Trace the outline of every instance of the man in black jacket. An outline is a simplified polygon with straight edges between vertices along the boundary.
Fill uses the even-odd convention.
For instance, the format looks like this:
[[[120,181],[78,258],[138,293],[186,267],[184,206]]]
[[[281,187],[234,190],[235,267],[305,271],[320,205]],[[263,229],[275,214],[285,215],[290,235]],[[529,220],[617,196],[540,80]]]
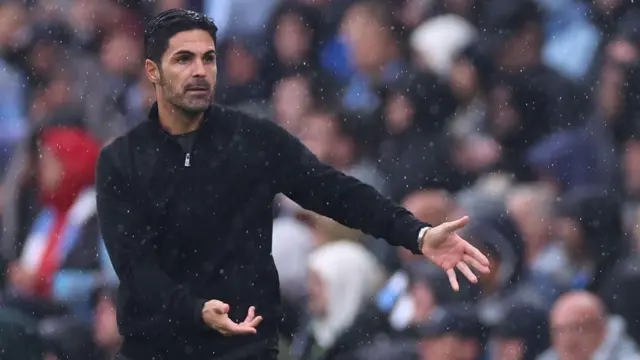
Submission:
[[[120,280],[117,308],[119,329],[124,338],[120,356],[133,360],[166,359],[276,359],[280,305],[278,276],[271,253],[272,204],[275,194],[283,193],[304,207],[428,257],[449,273],[453,288],[457,290],[454,267],[473,281],[478,281],[467,264],[488,273],[488,261],[481,253],[454,233],[468,222],[466,218],[434,227],[416,220],[410,213],[387,200],[372,188],[321,163],[294,137],[273,123],[212,104],[217,71],[215,45],[216,27],[210,19],[195,12],[173,9],[160,14],[150,22],[145,32],[146,72],[156,89],[157,101],[150,112],[149,119],[102,149],[97,169],[97,199],[100,224],[108,251]]]

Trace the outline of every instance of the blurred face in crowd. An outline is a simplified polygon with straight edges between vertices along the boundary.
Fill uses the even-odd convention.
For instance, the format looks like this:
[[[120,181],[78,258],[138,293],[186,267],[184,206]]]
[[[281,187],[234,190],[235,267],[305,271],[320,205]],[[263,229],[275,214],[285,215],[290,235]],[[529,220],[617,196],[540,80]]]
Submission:
[[[598,103],[603,116],[606,121],[615,121],[622,113],[624,105],[623,86],[625,82],[625,66],[629,65],[637,61],[640,56],[636,47],[626,40],[622,39],[613,39],[607,46],[605,52],[605,60],[601,70],[600,79],[600,84],[597,90],[598,96]]]
[[[167,49],[164,53],[158,65],[148,58],[145,62],[145,66],[148,76],[157,87],[156,91],[158,100],[167,102],[176,108],[188,114],[198,114],[207,109],[211,104],[215,87],[217,75],[216,57],[214,40],[208,32],[200,29],[196,29],[178,33],[171,38]]]
[[[478,90],[479,85],[476,70],[472,63],[467,59],[462,58],[453,62],[450,77],[450,86],[453,93],[459,101],[465,102],[473,99]]]
[[[4,2],[0,7],[0,49],[11,44],[15,39],[16,34],[21,27],[26,23],[26,13],[22,5],[16,2]]]
[[[582,233],[579,223],[574,219],[562,217],[555,220],[554,227],[554,231],[556,235],[562,242],[562,244],[570,259],[577,261],[583,259],[586,255],[583,248]]]
[[[245,45],[238,42],[233,42],[224,54],[225,58],[225,68],[227,79],[231,85],[241,85],[250,83],[257,76],[258,68],[257,60],[253,54],[251,54]]]
[[[55,156],[52,151],[47,148],[43,148],[40,152],[40,158],[38,162],[38,176],[39,188],[45,192],[48,193],[54,192],[58,187],[63,177],[63,165]]]
[[[288,63],[298,63],[304,60],[309,51],[311,46],[312,30],[303,24],[300,17],[294,13],[287,13],[281,17],[276,28],[274,36],[275,46],[279,60]]]
[[[492,135],[499,139],[507,138],[509,135],[518,130],[521,121],[520,116],[516,109],[513,106],[511,90],[505,86],[497,86],[490,92],[489,101],[489,124]]]
[[[367,72],[379,72],[386,61],[390,52],[392,51],[391,40],[390,29],[386,28],[375,15],[373,10],[370,6],[362,4],[356,4],[348,9],[343,19],[342,26],[342,31],[350,48],[353,62],[361,70]]]
[[[522,340],[515,338],[496,338],[491,340],[492,354],[491,359],[496,360],[520,360],[524,359],[525,351],[525,346]]]
[[[397,93],[390,96],[385,105],[385,123],[387,132],[392,135],[401,134],[410,128],[413,123],[415,110],[413,105],[409,99],[403,94]]]
[[[497,60],[499,65],[505,69],[514,71],[518,71],[523,68],[535,66],[540,62],[540,54],[543,43],[543,33],[541,25],[531,21],[526,24],[519,32],[513,35],[507,40],[503,44]]]
[[[447,334],[435,338],[422,340],[419,345],[420,360],[475,360],[479,355],[479,348],[476,340],[470,339],[464,339],[454,334]]]
[[[326,315],[328,302],[327,295],[324,285],[320,276],[314,271],[310,269],[308,277],[308,309],[311,314],[318,317]]]
[[[551,232],[551,191],[544,188],[534,188],[532,189],[513,193],[509,195],[506,202],[506,206],[520,231],[527,247],[527,256],[531,259],[537,255],[539,251],[547,245],[550,240]],[[532,218],[537,221],[531,221]]]
[[[136,71],[142,56],[141,47],[136,39],[132,36],[124,32],[118,32],[107,39],[102,48],[101,54],[100,54],[102,63],[106,70],[113,74],[122,75]]]
[[[100,2],[96,0],[77,0],[72,2],[68,20],[75,31],[76,30],[82,32],[92,31],[96,26],[95,15],[100,11]]]
[[[337,168],[341,168],[349,165],[353,156],[353,151],[350,140],[340,133],[339,125],[333,114],[327,113],[317,113],[304,117],[304,128],[301,134],[301,140],[322,162],[329,164]]]
[[[561,360],[580,360],[589,359],[602,343],[606,334],[606,318],[601,302],[594,295],[585,293],[570,293],[560,298],[553,307],[550,317],[551,332],[553,348],[558,354]]]
[[[302,76],[292,76],[281,80],[276,85],[274,89],[273,99],[276,116],[281,125],[292,134],[299,134],[303,128],[302,120],[303,116],[308,110],[311,105],[311,93],[309,80]]]
[[[329,165],[334,157],[333,150],[334,141],[337,139],[337,132],[334,120],[330,114],[313,114],[304,117],[304,124],[305,124],[300,137],[305,146],[321,161]]]

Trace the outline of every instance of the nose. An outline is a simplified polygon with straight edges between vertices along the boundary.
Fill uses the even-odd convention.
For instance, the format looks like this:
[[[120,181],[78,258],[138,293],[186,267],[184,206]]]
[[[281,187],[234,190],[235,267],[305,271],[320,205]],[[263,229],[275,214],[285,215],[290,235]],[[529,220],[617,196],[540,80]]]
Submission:
[[[201,59],[197,59],[197,60],[193,62],[193,77],[204,77],[206,76],[205,67],[203,62]]]

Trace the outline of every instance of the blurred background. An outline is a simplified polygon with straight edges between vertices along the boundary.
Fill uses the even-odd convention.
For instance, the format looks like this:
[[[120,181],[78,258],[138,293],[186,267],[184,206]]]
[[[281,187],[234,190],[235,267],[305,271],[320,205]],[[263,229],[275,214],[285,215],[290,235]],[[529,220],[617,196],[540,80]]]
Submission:
[[[100,147],[144,119],[155,95],[143,73],[142,34],[146,21],[160,11],[178,6],[208,13],[219,26],[217,102],[272,119],[301,139],[322,161],[377,188],[427,222],[435,224],[467,214],[473,219],[462,235],[490,257],[493,272],[474,287],[464,283],[459,293],[452,292],[443,273],[421,258],[301,208],[281,197],[274,218],[273,255],[280,273],[283,300],[282,359],[395,360],[540,360],[640,359],[636,343],[640,338],[640,211],[640,2],[625,0],[0,0],[0,148],[2,237],[0,243],[0,358],[10,360],[110,359],[120,343],[113,304],[117,279],[106,255],[96,223],[93,170]]]

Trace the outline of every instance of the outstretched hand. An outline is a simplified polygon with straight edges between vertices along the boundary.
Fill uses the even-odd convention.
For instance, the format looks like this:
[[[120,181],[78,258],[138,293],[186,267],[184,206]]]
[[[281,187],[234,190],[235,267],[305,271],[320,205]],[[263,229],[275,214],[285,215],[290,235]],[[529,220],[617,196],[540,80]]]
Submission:
[[[457,220],[443,223],[428,230],[423,237],[422,247],[421,251],[427,258],[446,271],[450,284],[454,291],[459,291],[459,285],[456,274],[455,269],[457,269],[473,283],[477,283],[478,279],[469,266],[474,268],[482,273],[490,273],[489,260],[476,248],[460,237],[456,232],[464,227],[469,221],[469,217],[465,216]]]
[[[252,334],[256,334],[257,332],[256,327],[259,325],[263,318],[255,315],[255,309],[253,306],[249,308],[247,316],[243,322],[237,323],[229,318],[228,313],[230,308],[229,305],[217,300],[210,300],[203,306],[202,315],[205,323],[225,336]]]

